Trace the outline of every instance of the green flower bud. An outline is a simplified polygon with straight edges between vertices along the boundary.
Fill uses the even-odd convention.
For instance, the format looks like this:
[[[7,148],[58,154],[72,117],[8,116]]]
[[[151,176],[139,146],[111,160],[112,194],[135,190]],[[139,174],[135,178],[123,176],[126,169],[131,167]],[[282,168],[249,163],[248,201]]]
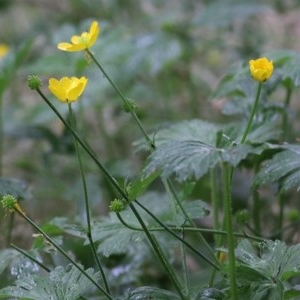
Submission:
[[[125,209],[124,203],[123,201],[119,199],[116,199],[112,201],[109,207],[111,211],[119,213],[120,212]]]
[[[29,75],[27,79],[28,85],[31,89],[35,90],[39,89],[42,85],[42,82],[40,78],[36,75]]]

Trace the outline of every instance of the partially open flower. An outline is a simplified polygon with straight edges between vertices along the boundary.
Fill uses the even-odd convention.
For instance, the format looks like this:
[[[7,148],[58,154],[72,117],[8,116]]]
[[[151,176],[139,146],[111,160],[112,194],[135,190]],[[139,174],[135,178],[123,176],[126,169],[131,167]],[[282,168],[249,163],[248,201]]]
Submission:
[[[86,86],[88,79],[85,77],[78,78],[76,77],[64,77],[59,80],[54,78],[50,78],[49,80],[49,84],[48,88],[53,94],[55,96],[62,102],[66,102],[68,103],[77,101],[77,100],[84,90]]]
[[[254,60],[250,60],[249,62],[250,72],[253,79],[260,82],[264,82],[271,77],[271,76],[273,72],[273,61],[270,61],[265,57]]]
[[[90,32],[83,32],[80,36],[76,35],[72,36],[71,41],[71,43],[63,42],[58,44],[58,49],[65,51],[75,52],[85,50],[91,48],[94,44],[95,43],[100,32],[100,28],[98,22],[94,21],[91,25],[89,31]]]

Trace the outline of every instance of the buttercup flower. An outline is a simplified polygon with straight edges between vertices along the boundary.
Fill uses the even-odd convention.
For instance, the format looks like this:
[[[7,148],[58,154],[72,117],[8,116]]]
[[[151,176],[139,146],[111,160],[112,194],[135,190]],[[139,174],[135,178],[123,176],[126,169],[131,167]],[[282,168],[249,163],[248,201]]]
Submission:
[[[53,94],[55,96],[62,102],[66,102],[68,103],[72,102],[77,101],[77,100],[84,90],[88,80],[86,77],[77,78],[77,77],[64,77],[59,80],[52,78],[49,79],[49,84],[48,88]]]
[[[273,61],[270,61],[265,57],[254,60],[250,60],[249,62],[250,72],[253,79],[260,82],[264,82],[271,77],[271,76],[273,72]]]
[[[5,44],[0,44],[0,59],[6,55],[9,50],[9,47]]]
[[[63,42],[58,44],[57,48],[64,51],[77,52],[75,51],[80,51],[88,49],[93,46],[100,32],[100,28],[98,22],[94,21],[91,25],[89,31],[90,32],[83,32],[80,36],[76,35],[72,36],[71,41],[71,43],[69,43]]]

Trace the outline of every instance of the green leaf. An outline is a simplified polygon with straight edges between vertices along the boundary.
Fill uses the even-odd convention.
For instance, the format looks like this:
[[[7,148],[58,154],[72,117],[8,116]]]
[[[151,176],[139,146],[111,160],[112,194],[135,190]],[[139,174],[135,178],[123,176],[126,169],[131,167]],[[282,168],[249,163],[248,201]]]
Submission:
[[[102,222],[98,222],[94,223],[92,231],[93,233],[93,237],[95,242],[99,242],[98,251],[100,253],[107,257],[113,254],[117,254],[126,253],[129,245],[133,245],[140,242],[144,239],[144,233],[141,231],[136,231],[126,227],[121,223],[114,214],[111,214],[109,218],[104,219]],[[128,212],[122,212],[122,216],[126,221],[129,225],[140,228],[139,224],[135,222],[135,217]]]
[[[68,265],[65,269],[60,265],[48,274],[40,274],[28,275],[16,281],[15,286],[7,287],[1,290],[0,291],[0,298],[9,297],[14,297],[18,299],[47,300],[51,299],[54,300],[59,300],[63,299],[68,300],[77,300],[79,296],[83,295],[85,291],[91,287],[92,285],[91,281],[80,272],[77,268],[72,265]],[[97,281],[99,278],[99,274],[94,272],[92,268],[85,271]]]
[[[180,298],[179,296],[172,292],[158,288],[145,286],[127,292],[124,299],[123,297],[122,300],[140,300],[144,299],[167,300],[179,300]]]
[[[282,242],[278,240],[274,241],[268,240],[264,242],[258,244],[258,249],[253,246],[248,240],[242,240],[239,244],[236,250],[236,257],[245,265],[253,269],[266,278],[268,278],[272,281],[285,281],[294,276],[298,275],[300,271],[300,244],[295,245],[288,247]]]
[[[278,80],[292,83],[295,87],[300,85],[300,55],[298,52],[289,50],[276,50],[278,51],[273,51],[269,53],[269,57],[274,60],[274,61],[276,68],[276,72],[278,76]]]
[[[181,182],[190,179],[199,179],[220,162],[227,162],[235,167],[250,154],[261,154],[265,147],[254,147],[248,144],[239,144],[227,149],[219,149],[210,145],[204,144],[203,142],[190,140],[192,141],[174,141],[166,142],[150,155],[148,164],[143,171],[143,176],[147,177],[154,173],[161,172],[162,178],[167,178],[174,174],[176,175],[176,179]]]
[[[179,181],[184,181],[193,178],[198,179],[202,177],[209,169],[214,167],[220,160],[220,154],[213,146],[206,145],[199,141],[173,141],[165,143],[156,150],[150,157],[150,161],[143,171],[143,175],[146,177],[151,175],[152,173],[162,171],[162,178],[169,178],[174,172]]]
[[[13,249],[4,249],[0,251],[0,274],[7,268],[14,259],[20,255],[20,253]]]
[[[183,203],[183,207],[188,215],[191,219],[200,219],[205,217],[210,214],[210,210],[206,202],[205,202],[201,200],[194,200],[192,201],[186,201]],[[185,218],[181,211],[180,210],[179,217],[181,216],[183,219],[184,222]]]
[[[280,180],[281,186],[281,191],[286,191],[292,188],[300,189],[300,156],[298,152],[288,150],[284,150],[274,155],[273,158],[265,162],[260,170],[255,177],[254,182],[254,186],[259,186],[268,184]],[[293,149],[297,149],[296,147]]]

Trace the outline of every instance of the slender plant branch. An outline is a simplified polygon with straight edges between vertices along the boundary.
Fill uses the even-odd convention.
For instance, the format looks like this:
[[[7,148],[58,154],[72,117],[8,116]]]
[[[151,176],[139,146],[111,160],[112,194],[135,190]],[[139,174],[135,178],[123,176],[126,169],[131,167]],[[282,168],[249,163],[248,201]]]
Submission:
[[[49,272],[51,271],[48,267],[41,262],[39,261],[34,257],[27,252],[13,244],[10,245],[10,246],[23,255],[28,258],[35,263],[40,267],[46,271]]]
[[[191,250],[198,255],[212,266],[218,270],[220,270],[219,263],[220,262],[215,263],[194,248],[192,247],[184,240],[179,236],[176,234],[167,226],[157,218],[154,214],[138,201],[136,200],[135,199],[135,203],[150,215],[158,224],[183,243]]]
[[[137,210],[135,208],[131,201],[128,197],[126,193],[119,185],[115,179],[102,164],[96,157],[89,147],[85,144],[79,136],[70,125],[69,125],[58,111],[42,92],[40,89],[36,89],[39,94],[42,98],[54,112],[82,147],[109,180],[115,188],[125,200],[129,205],[130,208],[139,222],[145,232],[146,235],[154,250],[162,264],[165,268],[173,283],[175,287],[182,299],[185,299],[185,295],[182,294],[181,287],[173,271],[170,271],[170,267],[166,265],[169,264],[168,263],[161,249],[157,247],[157,243],[154,236],[149,232],[147,227],[143,221]]]
[[[78,145],[78,141],[73,137],[75,147],[80,171],[83,188],[84,200],[86,213],[87,227],[87,235],[91,249],[98,268],[101,274],[102,279],[106,290],[108,294],[111,294],[107,279],[104,271],[98,256],[95,245],[92,235],[91,220],[90,215],[89,200],[86,181],[80,150]],[[68,106],[69,114],[71,122],[70,126],[75,129],[76,127],[76,123],[72,108],[71,103],[68,103]]]
[[[260,82],[259,81],[258,87],[254,104],[248,121],[246,128],[244,132],[240,143],[243,144],[246,140],[247,136],[249,132],[250,131],[254,116],[256,112],[258,105],[261,91],[262,87],[262,83]]]
[[[229,273],[230,289],[231,295],[230,299],[234,300],[238,300],[237,287],[236,279],[235,264],[235,247],[233,231],[232,222],[232,210],[231,187],[231,173],[230,169],[233,168],[226,163],[223,163],[223,184],[224,206],[225,222],[225,226],[227,233],[228,258],[229,269]]]
[[[183,226],[177,226],[169,225],[168,228],[174,231],[178,232],[182,232],[183,228],[185,232],[198,232],[209,233],[217,235],[222,235],[226,236],[227,232],[223,230],[217,230],[204,228]],[[234,236],[249,239],[256,241],[265,241],[265,238],[259,237],[245,233],[233,232]],[[126,222],[122,217],[120,213],[117,213],[117,216],[121,223],[126,227],[132,230],[137,231],[142,231],[144,230],[140,227],[135,226]],[[165,231],[165,227],[149,227],[148,229],[150,232],[161,231]],[[188,248],[192,246],[185,244]],[[193,250],[194,252],[198,250]]]
[[[94,284],[97,289],[103,293],[108,299],[113,300],[113,298],[107,293],[105,289],[98,284],[88,273],[69,256],[65,250],[64,250],[50,237],[33,221],[24,213],[23,212],[18,210],[19,209],[14,209],[17,213],[35,228],[38,232],[42,234],[44,238],[54,246],[65,258],[69,261],[86,277]]]
[[[122,92],[108,74],[89,49],[85,49],[87,53],[110,83],[115,90],[116,92],[122,100],[124,105],[128,105],[128,100]],[[133,118],[141,131],[150,148],[155,148],[155,146],[152,141],[149,137],[147,133],[139,119],[135,112],[131,109],[130,108],[130,113]]]
[[[107,79],[121,99],[124,105],[128,107],[130,113],[137,125],[141,131],[151,151],[156,149],[156,145],[151,139],[144,128],[133,108],[128,101],[128,100],[112,79],[108,74],[89,49],[85,49],[87,53]],[[176,202],[176,203],[184,215],[186,219],[192,226],[196,224],[192,221],[184,209],[173,188],[169,179],[168,181],[163,181],[164,185],[168,186],[167,187],[167,190],[171,191],[173,198]],[[211,248],[208,244],[200,232],[200,240],[201,242],[212,256],[214,257],[214,254]]]
[[[39,261],[27,252],[13,244],[11,244],[12,249],[13,248],[20,253],[38,265],[47,272],[51,272],[51,270],[45,265]],[[84,300],[86,300],[86,298],[82,296],[80,296],[79,299]]]

